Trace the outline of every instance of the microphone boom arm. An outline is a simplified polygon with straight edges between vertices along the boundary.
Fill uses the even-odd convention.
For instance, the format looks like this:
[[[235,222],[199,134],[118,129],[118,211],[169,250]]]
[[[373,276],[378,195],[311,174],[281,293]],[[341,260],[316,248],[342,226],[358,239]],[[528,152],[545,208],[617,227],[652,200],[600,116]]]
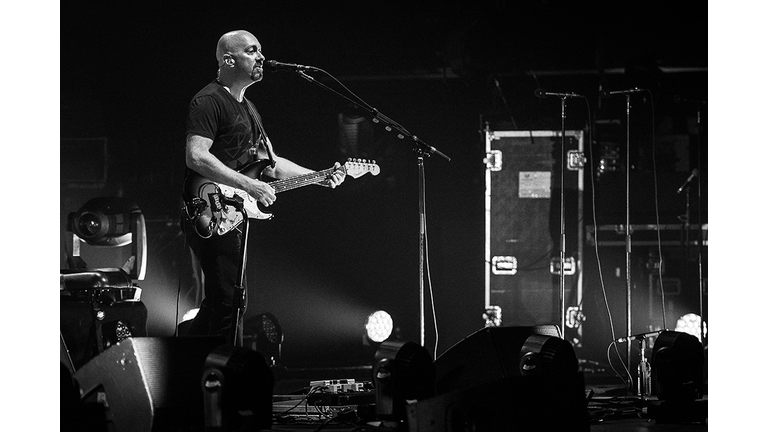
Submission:
[[[374,123],[382,123],[387,131],[396,130],[398,133],[398,138],[402,139],[409,138],[416,144],[416,151],[423,154],[430,156],[434,154],[449,161],[452,159],[434,147],[427,144],[416,136],[409,132],[403,127],[374,108],[365,103],[360,100],[356,101],[325,84],[317,80],[313,77],[300,70],[296,70],[297,74],[308,81],[317,85],[345,99],[351,103],[362,108],[369,113]]]

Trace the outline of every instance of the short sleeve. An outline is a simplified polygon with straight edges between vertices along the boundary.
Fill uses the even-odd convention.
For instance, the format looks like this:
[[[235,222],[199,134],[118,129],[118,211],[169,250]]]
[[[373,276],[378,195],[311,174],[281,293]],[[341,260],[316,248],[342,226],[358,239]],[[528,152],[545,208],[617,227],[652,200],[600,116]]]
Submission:
[[[221,117],[221,112],[213,97],[207,95],[198,97],[192,100],[189,107],[189,111],[187,121],[187,135],[193,134],[214,140],[218,129],[218,125]]]

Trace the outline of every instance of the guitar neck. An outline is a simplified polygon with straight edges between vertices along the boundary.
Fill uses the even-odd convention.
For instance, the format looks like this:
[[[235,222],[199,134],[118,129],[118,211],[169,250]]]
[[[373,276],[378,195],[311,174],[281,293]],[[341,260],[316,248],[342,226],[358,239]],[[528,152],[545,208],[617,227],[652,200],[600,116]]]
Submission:
[[[325,170],[314,172],[285,179],[277,180],[268,183],[275,189],[276,194],[277,193],[294,189],[308,185],[319,183],[325,180],[333,173],[334,169],[330,168]]]

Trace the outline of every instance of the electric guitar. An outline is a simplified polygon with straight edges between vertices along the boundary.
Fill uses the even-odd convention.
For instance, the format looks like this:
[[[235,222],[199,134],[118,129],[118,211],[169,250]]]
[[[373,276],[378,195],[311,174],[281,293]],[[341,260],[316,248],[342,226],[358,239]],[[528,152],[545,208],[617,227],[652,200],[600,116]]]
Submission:
[[[259,202],[245,191],[209,180],[191,170],[185,181],[184,190],[185,211],[187,216],[193,223],[196,233],[206,239],[215,234],[224,235],[238,226],[243,220],[241,209],[244,209],[248,219],[269,220],[273,215],[263,211]],[[312,184],[320,183],[331,177],[335,169],[331,168],[324,170],[289,178],[267,182],[278,193]],[[374,162],[369,162],[359,159],[350,159],[340,168],[350,177],[357,178],[367,173],[378,175],[381,168]],[[257,160],[243,167],[239,172],[252,178],[261,179],[263,171],[270,165],[270,160]]]

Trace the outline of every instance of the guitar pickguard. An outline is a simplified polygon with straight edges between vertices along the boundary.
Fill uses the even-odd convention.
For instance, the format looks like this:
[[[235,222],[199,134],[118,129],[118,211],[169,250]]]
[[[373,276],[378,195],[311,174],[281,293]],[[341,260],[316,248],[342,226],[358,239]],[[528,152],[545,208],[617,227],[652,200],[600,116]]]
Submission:
[[[199,185],[196,195],[204,204],[196,206],[195,215],[190,215],[188,210],[188,215],[193,222],[197,234],[204,238],[210,238],[214,233],[221,235],[236,227],[242,220],[242,215],[224,202],[226,198],[221,189],[216,183],[210,182],[206,182]]]

